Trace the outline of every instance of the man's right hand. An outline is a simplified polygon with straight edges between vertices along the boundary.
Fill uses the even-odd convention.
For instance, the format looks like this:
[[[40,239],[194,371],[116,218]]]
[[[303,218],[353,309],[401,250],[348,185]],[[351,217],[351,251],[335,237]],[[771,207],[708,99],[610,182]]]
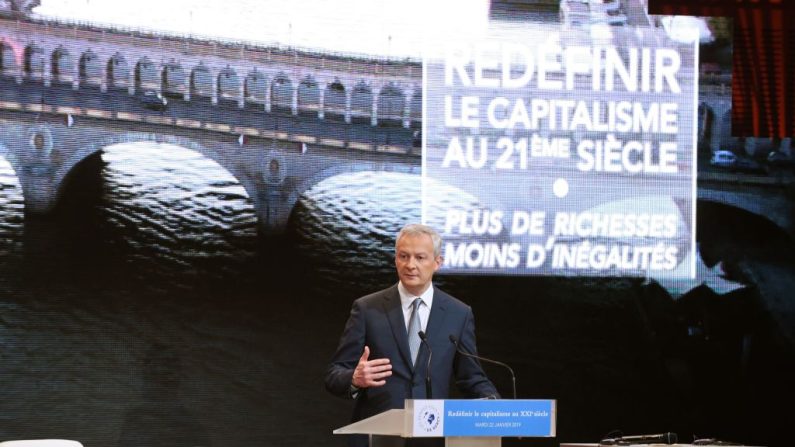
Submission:
[[[369,360],[370,351],[368,346],[364,346],[364,351],[354,371],[352,379],[352,385],[358,388],[378,387],[384,385],[387,377],[391,376],[392,372],[392,368],[389,358],[384,358]]]

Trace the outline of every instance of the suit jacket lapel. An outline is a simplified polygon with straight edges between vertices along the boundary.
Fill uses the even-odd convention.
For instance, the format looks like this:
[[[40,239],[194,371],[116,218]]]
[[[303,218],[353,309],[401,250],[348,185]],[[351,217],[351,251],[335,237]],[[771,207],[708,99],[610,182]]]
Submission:
[[[429,339],[439,340],[440,338],[445,339],[449,336],[442,331],[444,319],[447,312],[448,299],[447,295],[438,288],[434,288],[434,292],[433,303],[426,328],[426,334]]]
[[[405,363],[408,367],[409,371],[413,371],[413,366],[411,360],[410,350],[408,344],[408,336],[403,311],[401,306],[401,302],[397,286],[394,286],[385,296],[384,305],[388,320],[395,340],[402,358]]]

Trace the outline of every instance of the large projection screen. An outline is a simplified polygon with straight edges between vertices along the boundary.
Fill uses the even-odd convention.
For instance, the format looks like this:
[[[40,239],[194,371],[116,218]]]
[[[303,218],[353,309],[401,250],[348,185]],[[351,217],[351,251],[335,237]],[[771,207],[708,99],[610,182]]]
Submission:
[[[586,276],[664,276],[680,278],[695,277],[695,226],[697,75],[697,35],[687,42],[674,41],[658,28],[568,27],[535,24],[532,28],[447,41],[443,50],[427,55],[424,62],[423,221],[444,231],[444,271],[454,273]]]

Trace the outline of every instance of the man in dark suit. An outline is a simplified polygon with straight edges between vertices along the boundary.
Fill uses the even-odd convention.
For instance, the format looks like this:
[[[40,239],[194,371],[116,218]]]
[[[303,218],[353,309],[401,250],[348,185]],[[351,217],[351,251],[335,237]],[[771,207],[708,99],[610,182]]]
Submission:
[[[403,228],[397,235],[395,261],[399,284],[358,299],[354,302],[337,350],[327,371],[325,381],[326,388],[334,395],[355,399],[353,422],[381,413],[389,409],[404,408],[404,399],[448,398],[452,379],[466,398],[498,397],[498,393],[475,359],[458,354],[450,336],[455,338],[463,352],[476,354],[474,319],[471,308],[467,305],[432,285],[432,276],[442,266],[441,239],[437,232],[428,226],[413,224]],[[416,335],[421,331],[425,333],[432,355],[432,361],[428,370],[428,350]],[[426,369],[431,373],[432,396],[426,396]],[[367,445],[366,437],[351,437],[352,445]]]

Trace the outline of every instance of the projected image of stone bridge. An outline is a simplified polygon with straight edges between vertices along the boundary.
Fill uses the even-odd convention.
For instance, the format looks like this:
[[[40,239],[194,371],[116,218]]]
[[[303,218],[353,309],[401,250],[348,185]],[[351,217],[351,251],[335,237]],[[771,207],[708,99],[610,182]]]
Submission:
[[[237,179],[252,199],[263,233],[281,233],[300,195],[325,178],[348,172],[367,171],[421,173],[422,67],[418,61],[381,59],[323,52],[300,51],[141,33],[33,20],[20,14],[0,18],[0,154],[10,162],[21,184],[27,214],[45,214],[55,207],[69,172],[84,159],[115,143],[153,141],[181,145],[213,159]],[[713,172],[700,156],[698,198],[742,209],[772,221],[792,236],[792,203],[783,195],[792,178]],[[715,83],[714,77],[702,79],[699,110],[698,145],[705,154],[733,143],[729,122],[731,97],[730,79]],[[779,143],[789,153],[789,141]]]
[[[396,62],[271,49],[180,38],[169,38],[23,20],[17,21],[0,19],[0,111],[4,130],[0,139],[0,154],[9,160],[20,181],[27,213],[46,213],[54,208],[68,173],[81,161],[111,144],[141,141],[167,142],[192,149],[216,161],[239,181],[253,201],[264,233],[281,233],[298,196],[321,180],[344,172],[371,171],[420,172],[421,68],[417,62]]]

